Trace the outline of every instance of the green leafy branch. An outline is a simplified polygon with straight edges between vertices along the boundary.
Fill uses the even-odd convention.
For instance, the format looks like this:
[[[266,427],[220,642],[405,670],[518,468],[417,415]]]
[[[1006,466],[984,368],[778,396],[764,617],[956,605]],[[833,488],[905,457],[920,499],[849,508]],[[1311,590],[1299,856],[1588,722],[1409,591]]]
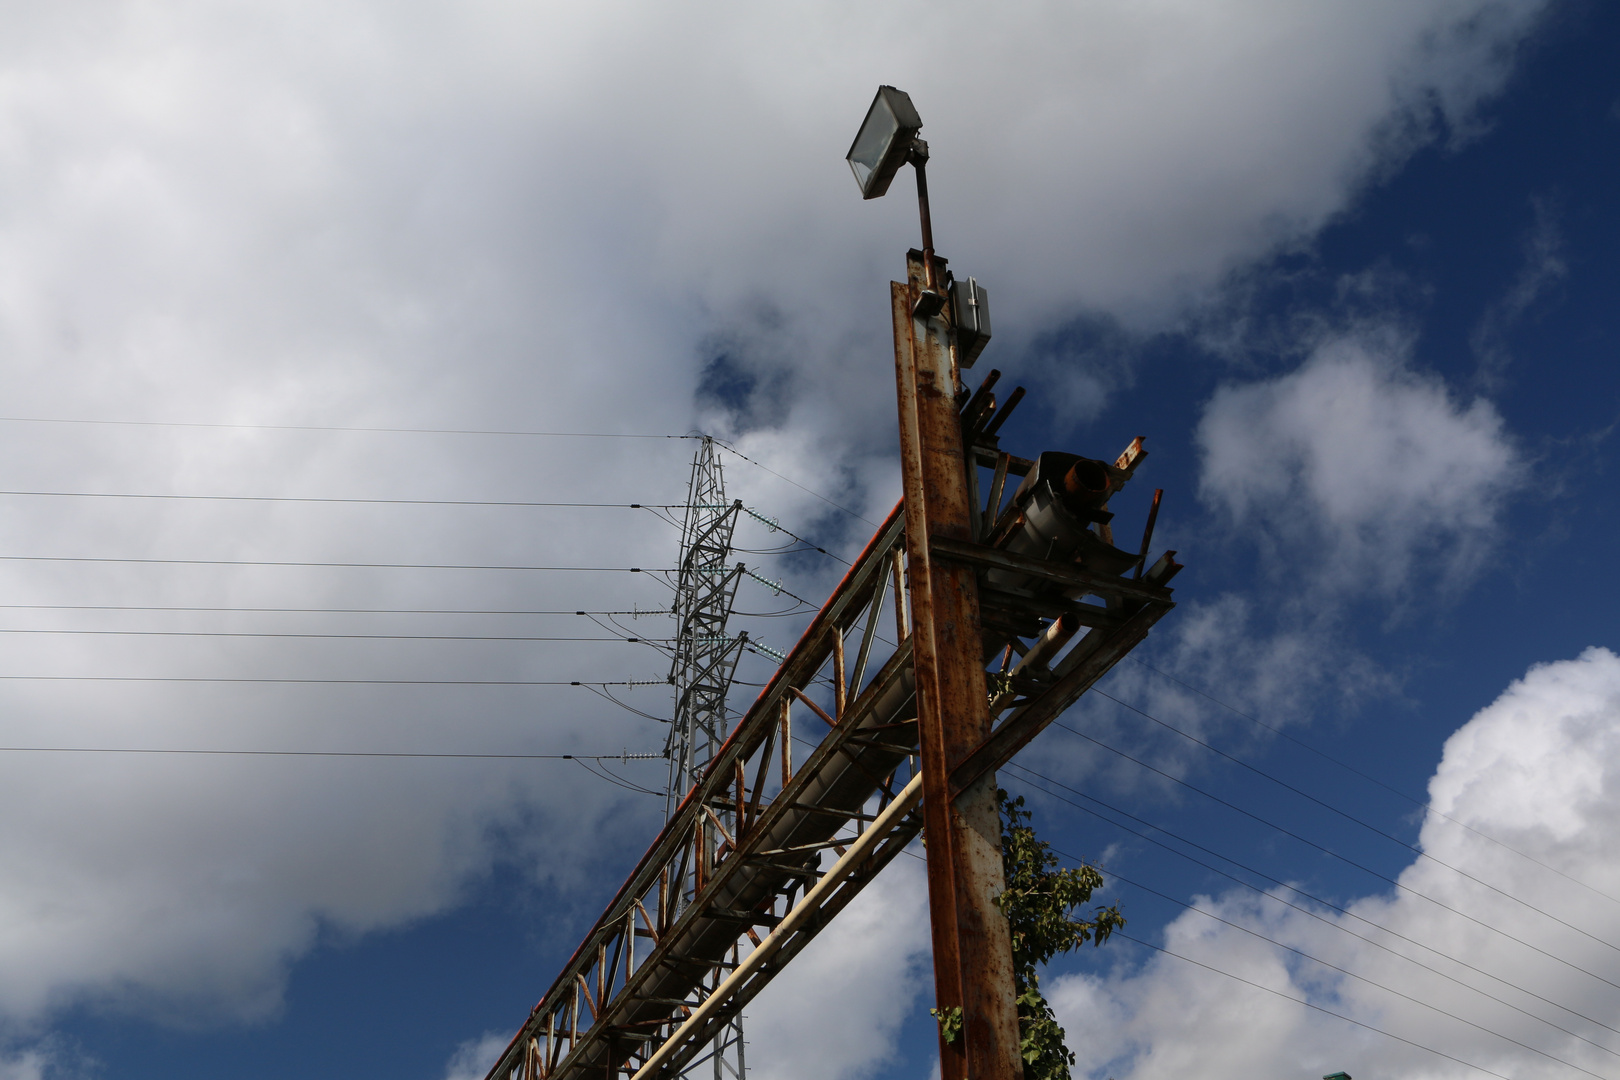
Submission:
[[[1006,888],[995,901],[1008,920],[1011,933],[1015,988],[1025,1080],[1069,1080],[1076,1058],[1064,1043],[1065,1034],[1039,987],[1038,967],[1086,942],[1099,946],[1126,921],[1115,905],[1095,909],[1090,919],[1073,918],[1074,909],[1089,902],[1094,891],[1104,885],[1102,874],[1092,866],[1059,869],[1059,859],[1035,833],[1022,797],[1014,798],[998,788],[998,801],[1003,817],[1002,849]]]

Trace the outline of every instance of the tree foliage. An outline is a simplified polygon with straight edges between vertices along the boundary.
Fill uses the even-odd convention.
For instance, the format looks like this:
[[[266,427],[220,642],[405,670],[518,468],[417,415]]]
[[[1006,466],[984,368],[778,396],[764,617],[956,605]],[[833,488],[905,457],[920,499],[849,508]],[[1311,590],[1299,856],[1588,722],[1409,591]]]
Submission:
[[[1021,1048],[1025,1080],[1069,1080],[1075,1057],[1065,1044],[1064,1033],[1039,987],[1038,967],[1086,942],[1099,945],[1126,922],[1115,905],[1095,908],[1090,919],[1074,918],[1074,909],[1089,902],[1093,892],[1104,884],[1102,874],[1092,866],[1059,869],[1059,859],[1035,833],[1022,797],[1013,798],[998,788],[998,800],[1003,820],[1002,848],[1006,889],[995,901],[1010,924]]]

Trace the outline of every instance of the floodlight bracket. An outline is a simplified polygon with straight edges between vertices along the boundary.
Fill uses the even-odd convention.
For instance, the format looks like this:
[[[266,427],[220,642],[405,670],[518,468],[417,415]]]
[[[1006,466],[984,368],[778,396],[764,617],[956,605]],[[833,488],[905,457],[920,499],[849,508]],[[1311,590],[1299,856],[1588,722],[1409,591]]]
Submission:
[[[945,302],[945,297],[942,293],[932,290],[922,290],[912,308],[913,317],[924,319],[930,319],[936,317],[943,309]]]

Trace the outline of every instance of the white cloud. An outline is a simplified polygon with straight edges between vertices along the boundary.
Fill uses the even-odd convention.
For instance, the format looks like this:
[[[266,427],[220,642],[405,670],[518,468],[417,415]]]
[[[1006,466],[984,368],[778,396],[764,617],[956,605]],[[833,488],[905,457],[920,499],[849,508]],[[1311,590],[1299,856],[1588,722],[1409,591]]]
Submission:
[[[893,418],[882,285],[916,230],[905,198],[860,205],[839,159],[876,82],[909,88],[929,122],[940,244],[994,288],[1004,341],[1086,309],[1149,324],[1247,258],[1310,235],[1372,174],[1411,148],[1435,102],[1457,124],[1501,83],[1504,56],[1543,5],[1534,2],[1108,3],[1070,10],[846,4],[793,12],[757,5],[336,3],[5,6],[0,78],[0,388],[8,416],[683,433],[694,421],[703,342],[733,340],[762,371],[788,373],[747,451],[809,486],[841,491],[870,517],[888,509]],[[23,1023],[84,1000],[194,1021],[273,1014],[286,967],[325,934],[357,935],[445,910],[499,857],[523,858],[563,879],[653,819],[563,766],[12,756],[0,759],[0,1016]],[[60,426],[0,423],[5,490],[648,501],[682,497],[686,444]],[[0,715],[7,744],[571,751],[645,749],[662,731],[567,688],[556,692],[1,681]],[[0,554],[658,566],[675,538],[648,516],[34,499],[6,502]],[[9,603],[421,608],[661,607],[666,597],[647,579],[468,572],[309,571],[5,562],[0,581]],[[658,660],[605,645],[13,635],[1,674],[540,679],[657,677]],[[14,629],[499,634],[489,621],[12,610]],[[825,511],[804,494],[733,470],[740,489],[785,518]],[[571,633],[566,621],[521,623],[530,636]],[[633,700],[657,712],[668,698],[648,688]]]
[[[1200,497],[1227,515],[1234,529],[1264,546],[1276,573],[1295,573],[1301,563],[1313,569],[1318,584],[1342,591],[1395,596],[1425,576],[1434,584],[1457,585],[1469,577],[1495,541],[1499,509],[1522,477],[1522,464],[1495,408],[1483,398],[1460,404],[1439,380],[1410,370],[1399,347],[1378,339],[1340,338],[1322,344],[1300,369],[1274,379],[1221,388],[1209,403],[1197,431],[1202,457]]]
[[[1470,335],[1470,345],[1479,361],[1481,382],[1486,386],[1500,387],[1512,358],[1508,336],[1568,274],[1568,266],[1563,253],[1564,240],[1558,220],[1557,207],[1550,199],[1532,200],[1533,223],[1523,242],[1524,263],[1513,283],[1502,297],[1486,311]]]
[[[745,1011],[749,1074],[764,1080],[851,1080],[868,1076],[891,1059],[897,1029],[931,985],[931,956],[925,875],[922,862],[902,855],[843,911]]]
[[[1390,698],[1398,689],[1397,679],[1351,645],[1332,626],[1296,618],[1268,619],[1265,606],[1233,592],[1184,602],[1154,633],[1153,643],[1119,663],[1096,693],[1086,696],[1065,720],[1088,736],[1181,779],[1198,774],[1211,763],[1208,751],[1169,728],[1236,753],[1274,741],[1276,729],[1300,727],[1331,709],[1352,714],[1369,700]],[[1173,785],[1098,747],[1069,740],[1043,766],[1071,784],[1105,784],[1123,792],[1153,786],[1176,798]],[[1137,708],[1161,723],[1146,722]],[[1115,705],[1103,693],[1126,705]]]
[[[1399,877],[1409,892],[1370,896],[1347,905],[1354,915],[1483,969],[1500,982],[1326,910],[1316,919],[1261,897],[1238,893],[1197,900],[1197,907],[1370,980],[1360,983],[1192,911],[1165,929],[1164,948],[1497,1072],[1525,1079],[1571,1076],[1570,1069],[1506,1040],[1516,1040],[1601,1075],[1611,1075],[1620,1040],[1599,1025],[1620,1026],[1620,999],[1600,979],[1620,981],[1620,953],[1428,860],[1416,860]],[[1606,941],[1620,940],[1620,851],[1620,738],[1620,657],[1593,647],[1576,659],[1535,667],[1449,739],[1429,792],[1434,807],[1463,825],[1431,816],[1421,832],[1422,850]],[[1055,979],[1050,997],[1088,1076],[1130,1080],[1193,1068],[1210,1077],[1322,1074],[1342,1069],[1354,1075],[1466,1076],[1471,1070],[1174,958],[1159,955],[1138,967],[1103,976]],[[1413,895],[1426,895],[1523,940],[1521,945]],[[1451,983],[1395,954],[1411,954],[1468,985]],[[1568,1035],[1483,995],[1479,990],[1558,1024]],[[1339,931],[1340,927],[1388,946],[1389,952]],[[1445,1010],[1488,1030],[1466,1026],[1433,1010]],[[1418,1000],[1406,1001],[1368,983],[1394,988]],[[1585,975],[1528,945],[1588,969]]]
[[[47,1036],[23,1047],[0,1044],[0,1080],[57,1080],[70,1077],[74,1080],[88,1080],[105,1072],[103,1064],[55,1036]]]
[[[49,1066],[48,1056],[41,1051],[31,1050],[13,1055],[0,1054],[0,1080],[45,1080]]]
[[[478,1038],[461,1043],[447,1063],[443,1080],[483,1080],[512,1039],[511,1033],[489,1032]]]

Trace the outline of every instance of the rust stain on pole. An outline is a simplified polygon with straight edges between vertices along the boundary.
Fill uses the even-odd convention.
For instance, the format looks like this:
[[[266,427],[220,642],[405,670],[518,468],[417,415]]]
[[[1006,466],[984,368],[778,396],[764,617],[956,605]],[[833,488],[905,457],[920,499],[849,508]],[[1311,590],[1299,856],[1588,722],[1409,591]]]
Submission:
[[[947,323],[941,318],[912,318],[917,295],[932,277],[920,252],[910,253],[907,284],[891,284],[911,606],[937,1002],[940,1010],[962,1009],[962,1033],[952,1044],[940,1043],[942,1080],[1022,1080],[1009,929],[993,898],[1004,888],[994,773],[985,774],[952,801],[948,776],[990,733],[976,575],[972,566],[933,558],[930,541],[937,538],[971,542],[977,506],[970,503],[961,425],[955,402],[956,376]]]

